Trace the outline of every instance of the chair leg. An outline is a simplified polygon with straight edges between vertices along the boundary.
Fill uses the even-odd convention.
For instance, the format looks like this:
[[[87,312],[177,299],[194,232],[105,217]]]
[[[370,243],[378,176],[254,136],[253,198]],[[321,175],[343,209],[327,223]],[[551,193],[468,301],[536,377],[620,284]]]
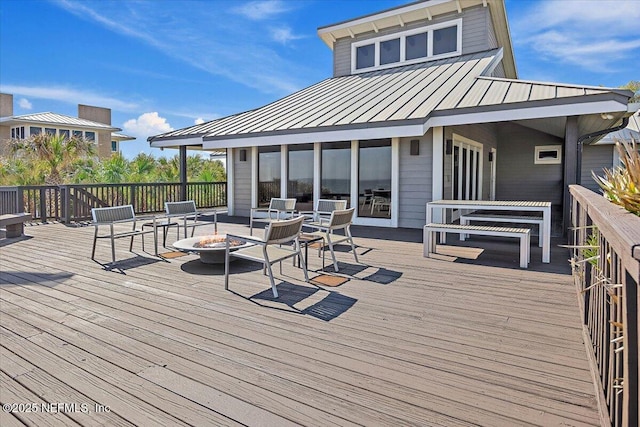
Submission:
[[[332,241],[331,243],[330,235],[331,234],[327,233],[327,239],[334,266],[334,268],[335,272],[339,272],[339,269],[337,261],[335,255],[333,245]]]
[[[98,226],[95,226],[94,235],[93,246],[92,250],[91,259],[94,260],[95,258],[95,254],[96,244],[98,232]]]
[[[301,248],[299,244],[297,248],[298,252],[299,263],[302,267],[304,272],[305,282],[309,282],[309,278],[307,269],[306,260],[303,260],[302,255]]]
[[[116,261],[115,254],[115,241],[112,233],[111,238],[111,243],[112,259],[112,263],[114,266]]]
[[[279,298],[273,275],[271,264],[270,262],[265,262],[266,268],[267,266],[270,281],[274,298]]]
[[[229,272],[229,259],[230,255],[229,246],[228,240],[226,244],[225,255],[225,290],[228,290]]]
[[[253,219],[254,218],[250,217],[250,236],[252,236],[253,224]]]
[[[359,263],[358,257],[356,251],[355,244],[354,246],[353,238],[349,229],[350,228],[346,228],[346,233],[348,237],[356,263]]]

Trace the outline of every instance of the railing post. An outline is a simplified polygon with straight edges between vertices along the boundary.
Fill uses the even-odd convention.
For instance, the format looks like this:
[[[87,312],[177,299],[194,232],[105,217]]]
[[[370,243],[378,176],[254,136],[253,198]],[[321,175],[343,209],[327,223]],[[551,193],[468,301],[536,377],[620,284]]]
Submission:
[[[68,224],[71,222],[70,193],[70,188],[66,185],[60,185],[60,190],[62,205],[61,219],[63,223]]]
[[[20,186],[18,186],[17,189],[16,196],[17,212],[20,213],[24,212],[24,189]]]
[[[633,279],[629,273],[625,269],[623,282],[624,286],[623,322],[625,326],[623,330],[625,346],[623,365],[623,395],[622,426],[638,426],[639,420],[639,409],[638,405],[639,395],[638,348],[639,343],[638,330],[638,306],[639,302],[638,285]]]
[[[47,188],[45,187],[40,187],[39,191],[39,195],[40,201],[39,199],[40,218],[43,224],[47,222]]]

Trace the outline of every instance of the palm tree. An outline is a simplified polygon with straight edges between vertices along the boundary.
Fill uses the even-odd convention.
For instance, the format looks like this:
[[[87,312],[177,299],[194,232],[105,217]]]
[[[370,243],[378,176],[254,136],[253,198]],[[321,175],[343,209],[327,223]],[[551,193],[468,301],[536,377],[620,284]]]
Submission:
[[[156,159],[153,155],[144,153],[139,153],[134,159],[129,162],[129,182],[147,182],[151,180],[157,165]]]
[[[21,157],[32,164],[33,172],[43,174],[45,184],[59,185],[63,183],[68,174],[73,172],[73,165],[77,160],[94,156],[96,151],[94,143],[83,138],[71,137],[46,133],[42,133],[23,140],[12,140],[10,144],[11,152],[16,159]]]

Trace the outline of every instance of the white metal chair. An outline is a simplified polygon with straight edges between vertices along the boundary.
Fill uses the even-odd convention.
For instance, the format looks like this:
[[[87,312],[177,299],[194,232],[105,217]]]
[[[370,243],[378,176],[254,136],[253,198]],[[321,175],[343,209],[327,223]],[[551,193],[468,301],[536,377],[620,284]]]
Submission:
[[[319,235],[325,238],[330,250],[335,271],[339,272],[338,264],[335,256],[334,245],[346,241],[351,245],[352,251],[356,262],[359,263],[350,229],[355,208],[341,210],[334,210],[328,222],[318,222],[304,223],[305,227],[309,227],[317,230],[307,234]],[[345,230],[343,235],[333,233],[338,230]]]
[[[271,266],[275,263],[295,256],[299,256],[299,264],[303,269],[306,283],[309,281],[306,265],[306,261],[302,259],[302,254],[299,240],[299,236],[304,219],[303,215],[295,218],[287,220],[275,220],[271,222],[265,233],[264,240],[257,237],[239,235],[227,234],[225,257],[225,289],[228,290],[230,256],[258,262],[262,262],[263,266],[268,272],[274,298],[278,298],[278,294]],[[229,243],[232,238],[244,240],[255,245],[231,252]],[[281,246],[281,245],[293,242],[293,247]]]
[[[275,220],[287,219],[294,216],[295,212],[296,198],[271,198],[270,203],[268,208],[252,208],[250,214],[250,235],[252,235],[253,227],[253,222],[259,222],[270,223]]]
[[[183,220],[181,225],[184,227],[184,238],[187,238],[187,228],[192,227],[191,237],[193,237],[195,231],[195,227],[203,225],[211,225],[211,222],[207,221],[202,221],[201,218],[204,215],[214,215],[214,222],[213,222],[215,231],[217,234],[217,211],[214,210],[210,212],[200,212],[196,206],[195,201],[189,200],[190,201],[165,202],[166,218],[175,218]]]
[[[154,232],[154,230],[142,230],[136,228],[136,216],[132,205],[99,208],[92,208],[93,227],[95,227],[91,259],[95,261],[96,239],[106,238],[110,239],[112,256],[112,265],[116,265],[115,250],[115,239],[121,238],[130,237],[130,242],[129,251],[132,251],[133,239],[136,235],[142,235]],[[109,233],[100,235],[98,230],[102,226],[109,226]],[[144,236],[142,241],[144,250]]]
[[[301,211],[300,214],[305,216],[315,222],[328,222],[330,218],[331,214],[334,210],[342,210],[346,209],[347,205],[347,200],[319,199],[317,203],[315,211]]]

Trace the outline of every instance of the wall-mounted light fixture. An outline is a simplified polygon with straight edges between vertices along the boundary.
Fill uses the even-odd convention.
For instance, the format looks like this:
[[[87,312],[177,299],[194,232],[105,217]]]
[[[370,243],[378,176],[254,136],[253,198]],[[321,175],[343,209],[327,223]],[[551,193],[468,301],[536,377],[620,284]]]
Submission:
[[[445,142],[445,154],[447,155],[451,155],[453,151],[453,143],[452,139],[447,139]]]
[[[242,162],[246,162],[247,160],[247,150],[245,149],[241,149],[239,152],[239,160]]]
[[[419,143],[420,141],[416,139],[417,140],[411,140],[410,143],[410,155],[419,155]]]

